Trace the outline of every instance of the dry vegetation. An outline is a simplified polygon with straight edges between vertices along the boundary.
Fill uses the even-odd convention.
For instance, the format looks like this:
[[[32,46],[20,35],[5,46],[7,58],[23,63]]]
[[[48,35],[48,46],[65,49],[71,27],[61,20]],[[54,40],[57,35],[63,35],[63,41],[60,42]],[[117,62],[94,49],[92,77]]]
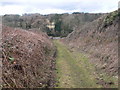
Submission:
[[[8,27],[3,27],[3,33],[2,31],[3,39],[3,45],[2,43],[3,55],[2,57],[3,61],[3,79],[3,87],[15,87],[19,88],[28,87],[53,87],[54,85],[54,74],[53,72],[55,68],[54,59],[54,53],[56,52],[55,48],[51,42],[52,41],[48,40],[48,36],[45,34],[41,32],[37,34],[37,33],[30,31],[26,31],[21,29],[15,29]]]
[[[118,25],[119,17],[118,11],[116,11],[109,14],[105,15],[94,21],[85,25],[81,28],[77,28],[79,29],[73,32],[64,40],[67,44],[73,48],[73,47],[77,48],[80,52],[83,52],[89,54],[91,59],[92,63],[94,63],[97,69],[101,71],[101,70],[106,72],[108,74],[117,76],[118,72]]]

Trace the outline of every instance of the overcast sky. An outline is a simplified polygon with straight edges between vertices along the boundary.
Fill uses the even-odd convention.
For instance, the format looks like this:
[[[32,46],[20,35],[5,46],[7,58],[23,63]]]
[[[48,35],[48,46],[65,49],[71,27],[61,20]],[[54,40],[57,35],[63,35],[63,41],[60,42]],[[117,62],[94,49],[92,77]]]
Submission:
[[[47,14],[54,13],[66,13],[79,12],[83,12],[98,13],[102,12],[104,13],[113,11],[118,9],[118,4],[119,0],[0,0],[0,15],[7,14],[16,14],[33,13]]]

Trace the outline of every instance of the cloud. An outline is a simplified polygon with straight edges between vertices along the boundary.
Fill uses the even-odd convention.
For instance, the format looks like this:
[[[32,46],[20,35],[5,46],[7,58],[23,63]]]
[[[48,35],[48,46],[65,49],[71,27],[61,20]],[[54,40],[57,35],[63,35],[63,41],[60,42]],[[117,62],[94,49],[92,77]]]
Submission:
[[[95,13],[104,12],[110,12],[116,10],[118,7],[118,1],[120,0],[68,0],[70,1],[66,0],[1,0],[0,3],[0,11],[3,11],[1,12],[0,13],[1,14],[15,14],[32,13],[39,13],[43,14],[58,13],[70,13],[75,11],[84,12],[90,12],[94,13],[95,11]]]
[[[8,6],[0,7],[0,11],[3,11],[1,12],[0,13],[0,15],[7,14],[19,14],[24,13],[24,7],[15,5],[10,6],[12,5],[6,5]]]

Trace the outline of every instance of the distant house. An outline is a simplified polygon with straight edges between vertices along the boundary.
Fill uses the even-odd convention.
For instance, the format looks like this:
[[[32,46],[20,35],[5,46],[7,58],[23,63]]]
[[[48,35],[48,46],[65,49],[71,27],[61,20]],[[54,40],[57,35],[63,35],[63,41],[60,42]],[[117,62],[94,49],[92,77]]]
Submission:
[[[55,26],[55,23],[54,22],[50,22],[47,18],[46,21],[48,24],[45,26],[48,27],[50,29],[54,30]]]
[[[50,23],[46,26],[50,29],[53,29],[53,31],[55,27],[55,23],[53,22],[51,23]]]

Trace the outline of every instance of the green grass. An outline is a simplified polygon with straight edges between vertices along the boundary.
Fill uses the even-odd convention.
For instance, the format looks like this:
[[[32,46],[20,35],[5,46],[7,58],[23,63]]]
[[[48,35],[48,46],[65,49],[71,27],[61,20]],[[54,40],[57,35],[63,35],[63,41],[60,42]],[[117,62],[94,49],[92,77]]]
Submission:
[[[57,71],[57,78],[56,80],[58,81],[57,86],[58,84],[58,88],[98,88],[102,86],[99,85],[95,83],[97,82],[94,75],[95,74],[93,74],[95,70],[94,69],[93,65],[89,63],[88,58],[82,54],[80,54],[77,52],[70,52],[69,49],[58,40],[54,40],[55,45],[57,46],[58,54],[56,61]]]

